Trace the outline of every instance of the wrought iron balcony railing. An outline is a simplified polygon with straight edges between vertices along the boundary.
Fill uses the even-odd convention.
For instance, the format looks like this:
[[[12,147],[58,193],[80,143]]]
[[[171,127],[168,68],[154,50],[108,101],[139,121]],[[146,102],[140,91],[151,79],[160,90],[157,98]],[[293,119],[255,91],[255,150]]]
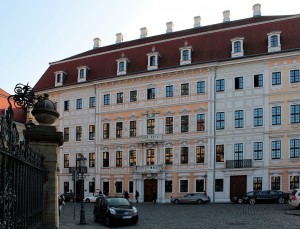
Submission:
[[[226,160],[226,168],[251,168],[252,166],[252,159],[245,159],[241,160]]]
[[[164,169],[164,165],[145,165],[143,166],[136,166],[135,169],[136,172],[147,173],[156,173],[162,171]]]

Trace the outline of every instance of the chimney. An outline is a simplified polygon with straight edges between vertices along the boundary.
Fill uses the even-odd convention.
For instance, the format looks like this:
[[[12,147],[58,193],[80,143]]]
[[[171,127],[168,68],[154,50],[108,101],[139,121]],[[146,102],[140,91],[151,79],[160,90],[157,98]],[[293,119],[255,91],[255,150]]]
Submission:
[[[116,36],[116,44],[122,43],[123,41],[124,35],[123,37],[122,33],[117,33]]]
[[[166,33],[170,33],[173,32],[174,26],[173,22],[167,22],[166,25],[167,26]]]
[[[93,39],[94,43],[93,49],[95,49],[101,47],[101,39],[99,38],[95,38]]]
[[[253,17],[261,16],[261,5],[260,4],[257,4],[253,5]]]
[[[199,16],[195,16],[194,19],[194,28],[200,27],[201,26],[200,22],[201,24],[201,17]]]
[[[147,36],[148,31],[146,27],[144,27],[139,30],[141,31],[140,38],[146,38]]]
[[[223,12],[223,22],[229,22],[230,20],[230,11],[228,10],[224,11]]]

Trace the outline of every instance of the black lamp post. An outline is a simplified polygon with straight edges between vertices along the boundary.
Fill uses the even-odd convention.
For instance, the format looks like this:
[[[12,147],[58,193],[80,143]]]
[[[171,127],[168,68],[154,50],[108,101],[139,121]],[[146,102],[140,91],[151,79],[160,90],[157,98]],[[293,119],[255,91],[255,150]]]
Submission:
[[[79,171],[81,174],[82,185],[81,198],[81,205],[80,216],[80,220],[79,224],[82,225],[86,224],[85,217],[85,213],[83,201],[84,197],[84,179],[83,174],[87,172],[86,162],[87,160],[83,155],[82,153],[78,159],[79,165]]]
[[[95,177],[92,178],[93,186],[93,195],[94,197],[95,187]]]
[[[207,176],[205,173],[204,178],[204,193],[206,196],[206,192],[207,186],[206,188],[207,182]]]

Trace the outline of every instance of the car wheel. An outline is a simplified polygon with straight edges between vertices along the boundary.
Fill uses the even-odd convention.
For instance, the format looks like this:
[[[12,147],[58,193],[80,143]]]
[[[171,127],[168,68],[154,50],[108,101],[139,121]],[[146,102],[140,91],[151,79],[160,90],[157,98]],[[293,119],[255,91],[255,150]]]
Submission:
[[[283,204],[285,201],[283,197],[279,197],[278,199],[278,203],[281,204]]]
[[[255,199],[254,198],[250,198],[249,201],[250,204],[255,204]]]
[[[111,226],[111,222],[109,216],[106,216],[105,218],[105,222],[106,226],[109,226],[107,227]]]
[[[177,198],[175,201],[174,199],[174,204],[179,204],[180,202]]]
[[[198,204],[202,204],[203,202],[203,200],[202,199],[198,199],[197,202]]]
[[[74,202],[74,199],[71,198],[70,201],[71,203]]]
[[[86,203],[90,203],[90,199],[86,199]]]
[[[237,202],[240,204],[244,203],[243,202],[243,198],[238,198]]]

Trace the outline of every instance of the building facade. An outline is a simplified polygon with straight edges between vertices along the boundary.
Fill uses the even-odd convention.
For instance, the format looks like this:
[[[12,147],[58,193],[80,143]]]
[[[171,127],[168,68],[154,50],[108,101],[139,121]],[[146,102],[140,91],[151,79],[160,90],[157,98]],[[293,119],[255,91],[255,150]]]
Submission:
[[[77,159],[81,153],[88,159],[88,168],[84,181],[84,195],[93,194],[101,191],[107,194],[120,195],[127,189],[133,199],[136,189],[140,194],[140,201],[151,201],[155,190],[158,202],[168,202],[172,196],[193,192],[205,192],[216,202],[228,202],[231,196],[254,190],[269,189],[287,191],[299,187],[300,162],[299,157],[300,100],[299,89],[300,49],[300,15],[278,16],[261,16],[260,4],[253,5],[253,17],[230,22],[229,11],[224,11],[223,23],[201,27],[199,17],[194,17],[194,28],[174,33],[172,21],[167,23],[166,34],[151,37],[147,37],[147,29],[142,27],[140,39],[124,42],[122,33],[116,35],[116,44],[102,47],[100,38],[94,39],[94,49],[51,64],[35,86],[35,90],[41,93],[47,92],[55,103],[61,115],[55,126],[64,133],[64,144],[60,149],[60,193],[75,188],[81,190],[81,181],[74,186],[69,168],[76,166]]]

